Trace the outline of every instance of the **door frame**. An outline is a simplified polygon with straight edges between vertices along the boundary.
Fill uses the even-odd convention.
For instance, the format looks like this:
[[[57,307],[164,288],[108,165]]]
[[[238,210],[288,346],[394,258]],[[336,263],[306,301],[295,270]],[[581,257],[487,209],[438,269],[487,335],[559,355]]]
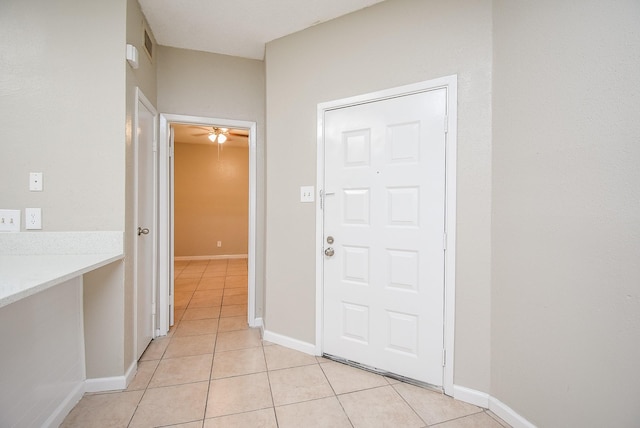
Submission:
[[[158,308],[159,322],[158,327],[159,335],[167,335],[170,323],[169,305],[173,306],[174,281],[174,217],[173,158],[172,133],[170,127],[172,123],[209,126],[217,126],[229,128],[241,128],[249,130],[249,196],[248,253],[248,325],[254,327],[261,325],[261,319],[256,317],[255,311],[256,283],[256,239],[257,175],[256,122],[250,121],[161,113],[160,118],[159,171],[160,180],[159,203],[159,247],[164,250],[159,252],[159,291]]]
[[[443,327],[444,331],[443,380],[443,392],[453,397],[454,359],[455,290],[456,228],[456,193],[457,139],[457,74],[444,77],[327,102],[319,103],[317,107],[317,176],[316,184],[318,191],[319,201],[316,205],[316,338],[315,353],[322,356],[323,348],[323,304],[324,236],[323,199],[325,162],[324,153],[324,116],[327,111],[443,88],[447,90],[447,114],[445,126],[446,132],[445,165],[445,202],[444,273],[444,294],[443,298],[444,310]]]
[[[132,228],[133,246],[133,258],[134,316],[134,343],[136,355],[138,347],[138,269],[139,262],[138,257],[138,238],[137,233],[139,209],[138,185],[139,181],[139,138],[137,130],[139,125],[139,115],[138,104],[142,103],[154,116],[152,149],[153,157],[153,171],[152,222],[151,226],[152,234],[152,270],[151,274],[152,280],[152,297],[151,301],[152,329],[151,336],[155,339],[157,331],[157,318],[155,308],[158,278],[157,274],[158,262],[158,214],[157,210],[158,192],[158,114],[156,109],[144,94],[139,87],[135,87],[135,102],[133,122],[133,216],[135,223]]]

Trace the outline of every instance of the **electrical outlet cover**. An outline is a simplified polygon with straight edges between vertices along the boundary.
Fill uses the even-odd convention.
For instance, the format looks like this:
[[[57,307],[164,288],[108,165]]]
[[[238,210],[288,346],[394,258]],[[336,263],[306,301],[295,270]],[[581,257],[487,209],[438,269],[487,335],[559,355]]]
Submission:
[[[42,229],[42,212],[41,208],[25,208],[25,230],[37,230]]]

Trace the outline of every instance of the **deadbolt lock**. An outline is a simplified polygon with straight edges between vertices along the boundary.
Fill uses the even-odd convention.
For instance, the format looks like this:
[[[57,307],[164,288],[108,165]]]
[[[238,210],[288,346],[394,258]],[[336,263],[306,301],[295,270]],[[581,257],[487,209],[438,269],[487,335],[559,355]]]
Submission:
[[[332,244],[334,243],[334,239],[333,236],[328,236],[326,239],[326,240],[328,244]]]

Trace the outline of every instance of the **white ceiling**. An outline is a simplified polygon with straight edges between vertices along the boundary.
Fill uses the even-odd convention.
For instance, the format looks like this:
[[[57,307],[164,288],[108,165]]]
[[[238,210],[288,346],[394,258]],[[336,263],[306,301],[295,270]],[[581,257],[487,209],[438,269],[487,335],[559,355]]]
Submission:
[[[384,0],[139,0],[140,5],[158,44],[168,46],[236,56],[260,60],[264,59],[264,48],[266,43],[273,40],[380,2]]]

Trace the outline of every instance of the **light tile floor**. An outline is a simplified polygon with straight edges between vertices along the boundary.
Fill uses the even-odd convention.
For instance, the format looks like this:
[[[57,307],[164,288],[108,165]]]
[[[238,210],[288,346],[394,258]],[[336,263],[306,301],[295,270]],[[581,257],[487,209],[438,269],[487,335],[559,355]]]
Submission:
[[[119,427],[246,428],[379,427],[500,428],[509,426],[490,412],[432,391],[403,383],[378,375],[262,341],[258,330],[247,328],[247,270],[246,259],[175,262],[175,325],[167,336],[153,340],[139,362],[137,374],[126,391],[85,395],[66,418],[62,427]]]

